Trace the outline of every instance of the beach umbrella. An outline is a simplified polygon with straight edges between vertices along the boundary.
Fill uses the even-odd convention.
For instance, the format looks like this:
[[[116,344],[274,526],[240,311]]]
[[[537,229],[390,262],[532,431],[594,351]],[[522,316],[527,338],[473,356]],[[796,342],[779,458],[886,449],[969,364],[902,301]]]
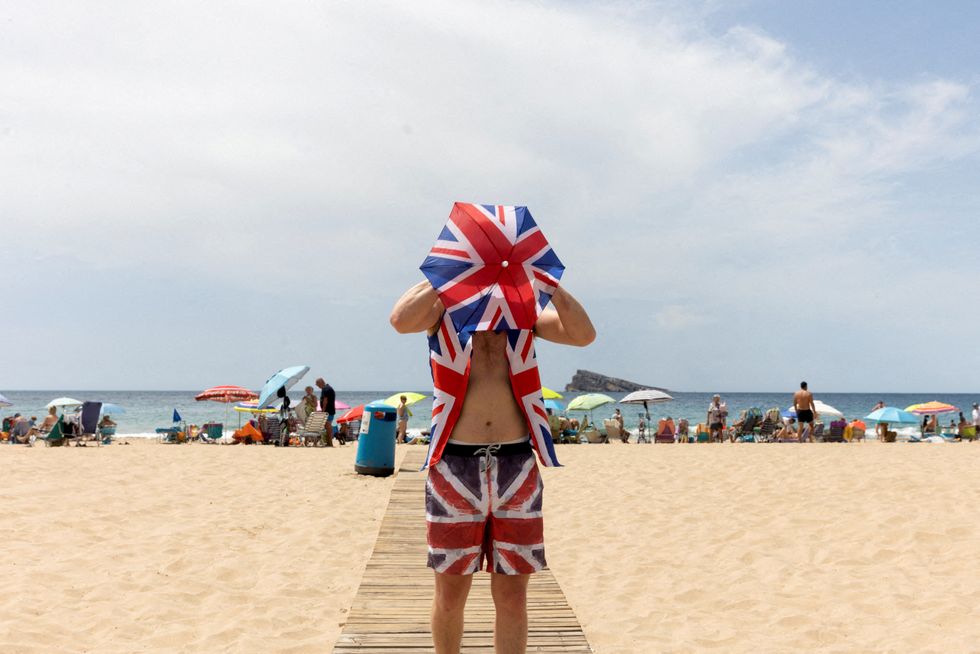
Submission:
[[[266,408],[276,400],[280,389],[284,389],[287,391],[293,386],[309,372],[310,368],[304,365],[298,365],[283,369],[271,376],[263,386],[258,396],[258,404],[259,408]]]
[[[814,407],[817,413],[820,418],[827,417],[841,419],[845,416],[839,410],[819,400],[814,400]],[[796,419],[797,415],[794,407],[790,407],[781,415],[784,417],[792,417]]]
[[[256,399],[257,395],[255,392],[240,386],[227,385],[209,388],[195,396],[195,401],[209,401],[222,403],[227,405],[236,402],[252,400]],[[226,422],[228,417],[227,407],[226,405],[225,418]]]
[[[549,398],[544,400],[544,405],[546,409],[550,409],[554,413],[561,413],[565,411],[565,406],[560,402],[558,400]]]
[[[542,387],[542,395],[543,399],[548,400],[550,399],[555,400],[559,400],[563,399],[563,396],[557,392],[551,389],[546,387]]]
[[[235,404],[233,408],[236,412],[243,413],[264,414],[275,413],[280,409],[276,408],[271,408],[258,409],[258,400],[251,400],[246,402],[239,402]]]
[[[874,411],[863,419],[865,420],[879,423],[896,424],[919,424],[919,419],[916,415],[895,407],[885,407]]]
[[[364,405],[359,405],[350,409],[337,420],[338,423],[343,423],[362,419]]]
[[[0,407],[7,407],[12,406],[12,404],[6,397],[1,394],[0,395]]]
[[[381,401],[386,404],[397,407],[400,403],[400,396],[406,396],[406,405],[410,406],[415,404],[422,400],[426,399],[429,396],[413,392],[399,392],[401,393],[396,393]],[[338,409],[340,408],[338,404]]]
[[[458,333],[502,329],[531,329],[557,289],[564,267],[525,206],[471,204],[456,202],[447,222],[420,268],[438,294]]]
[[[257,398],[258,394],[250,390],[243,387],[230,385],[223,385],[210,388],[203,391],[194,397],[195,401],[210,401],[228,404],[236,402],[252,400]]]
[[[630,393],[620,400],[620,403],[629,404],[642,404],[645,411],[647,421],[651,420],[648,405],[651,404],[662,403],[674,400],[674,398],[665,392],[655,389],[642,389]]]
[[[958,412],[959,408],[949,404],[936,401],[929,401],[931,402],[915,404],[906,407],[905,411],[919,415],[935,415],[947,413]]]
[[[59,397],[49,402],[46,406],[46,408],[56,407],[61,408],[82,406],[83,402],[69,397]]]
[[[112,415],[123,414],[127,411],[122,407],[118,405],[110,403],[103,403],[101,409],[101,415]]]
[[[590,422],[594,423],[594,418],[592,414],[594,409],[605,405],[615,403],[613,398],[600,393],[590,393],[576,397],[568,403],[567,408],[570,411],[588,411],[590,414]]]
[[[601,406],[608,404],[615,403],[614,399],[607,395],[599,393],[589,393],[578,396],[570,401],[567,408],[571,411],[591,411]]]

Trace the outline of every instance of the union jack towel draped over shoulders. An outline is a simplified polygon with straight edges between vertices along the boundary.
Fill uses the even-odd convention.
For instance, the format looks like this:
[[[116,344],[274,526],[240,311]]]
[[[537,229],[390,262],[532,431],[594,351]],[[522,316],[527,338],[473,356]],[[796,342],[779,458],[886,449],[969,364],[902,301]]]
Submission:
[[[434,390],[430,448],[423,469],[438,462],[460,414],[469,376],[473,331],[508,331],[507,352],[512,390],[525,417],[532,443],[543,466],[558,466],[541,392],[541,385],[534,345],[534,323],[557,289],[564,267],[525,207],[455,203],[447,224],[420,268],[438,293],[446,309],[437,330],[429,338],[430,361]]]

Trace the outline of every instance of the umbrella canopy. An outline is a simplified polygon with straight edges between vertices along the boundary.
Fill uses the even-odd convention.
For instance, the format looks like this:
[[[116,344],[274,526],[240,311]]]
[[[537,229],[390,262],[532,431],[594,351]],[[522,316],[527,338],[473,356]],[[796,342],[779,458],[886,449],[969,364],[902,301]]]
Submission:
[[[564,267],[538,227],[526,206],[486,205],[456,202],[453,207],[447,223],[420,268],[439,295],[458,332],[504,329],[531,329],[558,286]]]
[[[381,401],[386,404],[397,407],[400,403],[400,396],[406,396],[406,405],[410,406],[415,404],[422,400],[426,399],[429,396],[418,393],[412,392],[398,392]]]
[[[195,401],[210,401],[228,404],[231,403],[252,400],[258,397],[257,393],[248,389],[238,386],[226,385],[209,388],[195,396]]]
[[[844,417],[841,411],[819,400],[814,400],[814,407],[819,417],[830,417],[840,419]],[[783,413],[783,417],[797,417],[794,407],[790,407]]]
[[[349,422],[362,419],[364,405],[359,405],[349,410],[336,421],[339,423]]]
[[[0,407],[5,407],[12,406],[12,404],[6,397],[1,394],[0,395]]]
[[[919,415],[934,415],[959,411],[959,408],[949,404],[936,401],[916,404],[906,407],[905,411]]]
[[[122,407],[118,405],[110,403],[103,403],[101,409],[101,415],[118,414],[123,414],[127,411]]]
[[[562,403],[555,399],[550,399],[544,399],[544,405],[546,409],[550,409],[554,413],[561,413],[565,411],[565,407]]]
[[[544,400],[558,400],[563,399],[563,396],[557,392],[551,389],[546,387],[542,387],[542,396]]]
[[[615,403],[613,398],[600,393],[591,393],[580,395],[569,402],[567,409],[573,411],[591,411],[601,406],[608,404]]]
[[[350,405],[346,404],[345,402],[337,400],[335,400],[335,410],[339,411],[344,410],[350,409]]]
[[[279,408],[270,408],[258,409],[258,400],[251,400],[246,402],[239,402],[235,404],[234,409],[236,412],[245,413],[254,413],[263,414],[276,413]]]
[[[309,367],[304,365],[299,365],[282,369],[273,375],[267,380],[258,396],[259,404],[259,408],[266,408],[277,399],[279,389],[284,389],[287,391],[309,372]]]
[[[866,420],[880,423],[895,424],[919,424],[919,418],[914,414],[902,410],[895,407],[884,407],[873,412],[864,418]]]
[[[46,408],[57,407],[61,408],[70,407],[81,406],[84,402],[67,397],[59,397],[49,402],[46,406]]]
[[[650,404],[671,401],[675,398],[664,392],[654,389],[645,389],[636,391],[630,393],[620,400],[620,403],[635,404]]]

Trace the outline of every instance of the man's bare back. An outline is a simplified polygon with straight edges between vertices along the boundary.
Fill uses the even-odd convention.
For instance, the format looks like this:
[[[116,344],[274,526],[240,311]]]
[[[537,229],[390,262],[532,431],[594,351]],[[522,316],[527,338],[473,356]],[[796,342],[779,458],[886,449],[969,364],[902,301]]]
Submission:
[[[812,393],[807,390],[801,389],[794,394],[794,407],[797,411],[801,410],[814,410]]]
[[[472,334],[472,352],[469,380],[461,414],[451,436],[454,440],[473,443],[488,443],[512,441],[528,434],[528,429],[511,387],[509,364],[506,354],[507,332],[483,332]]]

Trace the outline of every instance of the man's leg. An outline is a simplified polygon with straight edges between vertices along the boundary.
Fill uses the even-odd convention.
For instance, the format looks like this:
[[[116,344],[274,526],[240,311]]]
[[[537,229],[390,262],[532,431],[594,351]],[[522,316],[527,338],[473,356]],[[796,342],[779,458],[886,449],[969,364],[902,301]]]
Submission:
[[[436,654],[459,654],[463,632],[464,620],[464,609],[472,581],[472,575],[455,575],[435,573],[435,588],[431,624],[432,637]]]
[[[496,613],[494,639],[496,654],[522,654],[526,653],[528,628],[527,607],[527,588],[530,575],[507,575],[492,573],[491,578],[491,593],[494,601]]]

